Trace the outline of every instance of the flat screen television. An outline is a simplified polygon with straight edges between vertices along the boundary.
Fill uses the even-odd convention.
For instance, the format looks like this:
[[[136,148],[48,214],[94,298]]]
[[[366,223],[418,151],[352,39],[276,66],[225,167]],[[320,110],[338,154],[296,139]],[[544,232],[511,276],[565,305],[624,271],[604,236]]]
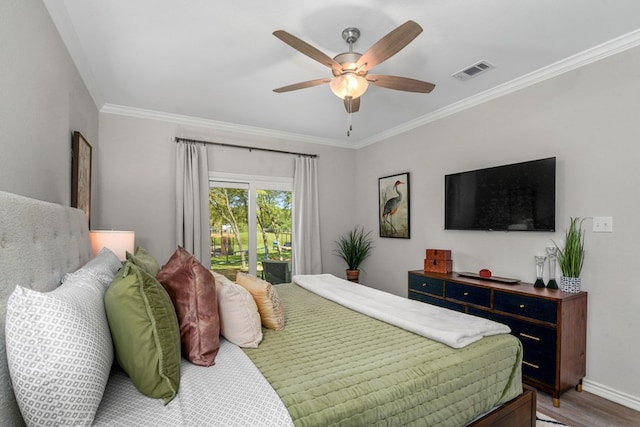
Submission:
[[[445,175],[445,230],[535,231],[555,231],[556,157],[542,159]]]

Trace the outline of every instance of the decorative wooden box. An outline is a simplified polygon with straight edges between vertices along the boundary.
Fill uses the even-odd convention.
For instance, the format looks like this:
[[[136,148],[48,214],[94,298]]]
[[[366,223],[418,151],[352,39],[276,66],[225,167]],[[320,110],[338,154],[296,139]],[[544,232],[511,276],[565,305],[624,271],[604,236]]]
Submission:
[[[451,250],[435,249],[426,249],[426,252],[425,259],[430,260],[451,260]]]
[[[426,249],[426,257],[424,261],[424,271],[427,272],[448,273],[452,272],[451,250],[435,249]]]
[[[448,273],[452,272],[452,260],[450,260],[424,259],[424,271],[427,272]]]

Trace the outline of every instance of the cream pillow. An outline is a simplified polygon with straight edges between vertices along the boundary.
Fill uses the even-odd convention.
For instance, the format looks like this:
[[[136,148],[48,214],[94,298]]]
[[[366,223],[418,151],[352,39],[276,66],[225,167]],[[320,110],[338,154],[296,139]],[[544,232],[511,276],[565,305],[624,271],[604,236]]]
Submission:
[[[238,272],[236,278],[237,283],[251,293],[257,305],[263,325],[267,328],[275,330],[283,330],[285,325],[284,311],[282,303],[273,285],[266,281],[250,275]]]
[[[261,325],[261,318],[256,304],[252,296],[247,290],[231,281],[218,273],[212,272],[214,277],[218,303],[220,326],[220,332],[227,340],[240,347],[253,348],[257,348],[263,337]]]

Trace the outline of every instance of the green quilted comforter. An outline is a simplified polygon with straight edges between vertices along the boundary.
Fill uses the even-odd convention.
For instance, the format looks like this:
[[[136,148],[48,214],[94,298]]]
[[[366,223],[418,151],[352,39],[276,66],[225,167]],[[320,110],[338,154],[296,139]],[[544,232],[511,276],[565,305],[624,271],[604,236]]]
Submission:
[[[521,365],[522,349],[519,341],[511,335],[499,335],[488,337],[461,349],[455,349],[353,311],[314,294],[294,284],[284,284],[275,287],[285,307],[286,327],[281,331],[263,329],[264,338],[258,349],[243,349],[278,393],[288,410],[296,426],[399,426],[404,425],[427,426],[463,426],[494,407],[510,400],[521,393]]]

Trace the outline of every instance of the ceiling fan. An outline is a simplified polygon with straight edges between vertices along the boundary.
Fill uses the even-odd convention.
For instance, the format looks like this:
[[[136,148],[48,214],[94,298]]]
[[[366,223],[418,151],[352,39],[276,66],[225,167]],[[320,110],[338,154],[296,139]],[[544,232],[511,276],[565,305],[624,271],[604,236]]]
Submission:
[[[274,31],[273,35],[300,52],[330,68],[333,74],[333,78],[322,78],[298,83],[274,89],[278,93],[292,91],[329,83],[334,94],[342,99],[348,113],[358,112],[360,105],[360,98],[370,84],[386,88],[411,92],[429,93],[434,89],[435,85],[431,83],[410,78],[387,75],[368,74],[371,69],[394,55],[406,46],[422,32],[422,28],[416,22],[409,20],[395,29],[379,40],[363,54],[358,53],[353,51],[353,45],[361,35],[359,29],[351,27],[343,30],[342,37],[349,45],[349,51],[339,54],[332,58],[309,44],[283,30]]]

